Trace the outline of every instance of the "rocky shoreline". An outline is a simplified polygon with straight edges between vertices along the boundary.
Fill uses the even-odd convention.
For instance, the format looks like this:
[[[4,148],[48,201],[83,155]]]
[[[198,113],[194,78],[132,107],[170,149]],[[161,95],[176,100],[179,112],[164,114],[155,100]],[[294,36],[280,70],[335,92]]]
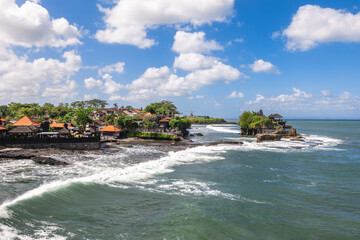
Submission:
[[[115,149],[116,146],[128,147],[131,148],[135,146],[145,146],[154,147],[158,149],[163,152],[175,152],[184,150],[200,146],[212,146],[224,144],[242,145],[242,142],[221,141],[201,144],[192,142],[191,140],[187,139],[181,141],[165,140],[157,141],[157,140],[134,138],[129,138],[125,139],[121,139],[116,142],[110,142],[102,143],[100,150],[68,150],[52,148],[44,149],[34,149],[12,148],[0,148],[0,160],[20,160],[27,159],[32,160],[36,163],[54,166],[65,166],[71,164],[65,160],[56,159],[50,156],[57,155],[77,155],[89,153],[107,154],[108,150]]]

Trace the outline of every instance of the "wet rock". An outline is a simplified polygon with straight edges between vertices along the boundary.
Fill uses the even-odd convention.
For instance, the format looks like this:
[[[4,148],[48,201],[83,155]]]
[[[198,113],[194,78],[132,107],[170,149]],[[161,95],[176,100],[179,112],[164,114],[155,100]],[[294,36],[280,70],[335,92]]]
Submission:
[[[64,161],[58,160],[48,157],[33,157],[32,160],[37,163],[42,164],[50,165],[55,166],[61,166],[68,165],[68,163]]]
[[[0,152],[0,158],[18,159],[31,159],[31,158],[36,156],[35,154],[26,152],[18,151],[8,151],[4,152]]]
[[[280,141],[283,136],[284,135],[278,134],[258,134],[256,135],[257,137],[257,143],[263,142],[266,141]]]
[[[205,145],[210,146],[211,146],[223,144],[238,145],[242,145],[243,143],[244,142],[240,142],[226,141],[220,141],[216,142],[213,142]]]

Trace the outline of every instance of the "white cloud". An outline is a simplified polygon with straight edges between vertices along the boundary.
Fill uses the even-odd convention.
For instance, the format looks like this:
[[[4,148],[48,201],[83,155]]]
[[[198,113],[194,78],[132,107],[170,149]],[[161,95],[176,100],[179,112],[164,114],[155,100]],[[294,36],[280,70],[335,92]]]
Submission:
[[[78,93],[73,91],[76,89],[76,83],[75,81],[67,80],[66,82],[60,85],[52,86],[50,88],[50,86],[45,89],[42,94],[42,97],[48,97],[52,99],[53,100],[58,100],[71,99],[75,97]]]
[[[293,87],[293,94],[282,94],[277,96],[267,97],[259,94],[256,96],[256,100],[246,102],[246,105],[250,106],[254,109],[260,109],[276,111],[301,111],[307,114],[311,113],[313,114],[326,113],[327,115],[332,114],[336,112],[347,111],[360,111],[360,97],[352,95],[347,92],[342,93],[344,94],[336,95],[330,94],[330,91],[321,91],[319,95],[313,95],[300,90]]]
[[[299,8],[296,14],[293,16],[291,24],[283,31],[282,35],[287,38],[286,49],[292,51],[297,51],[295,50],[305,51],[315,47],[320,43],[335,42],[360,42],[360,13],[353,14],[344,10],[337,10],[329,8],[321,8],[320,6],[312,5],[306,5]]]
[[[208,68],[206,69],[195,70],[184,77],[179,76],[175,74],[166,66],[159,68],[148,68],[142,76],[126,86],[130,91],[127,96],[122,98],[123,100],[134,101],[145,101],[161,97],[189,95],[198,90],[202,87],[208,85],[221,82],[229,83],[237,80],[244,75],[235,68],[218,61]]]
[[[264,61],[265,60],[260,59],[259,60],[255,60],[254,63],[249,65],[252,70],[252,71],[257,73],[260,72],[271,73],[280,74],[280,72],[272,63]]]
[[[328,90],[323,90],[322,89],[321,94],[326,97],[331,95],[331,92]]]
[[[101,88],[103,86],[103,82],[101,80],[97,80],[91,77],[89,78],[88,78],[84,80],[85,86],[88,89]]]
[[[231,15],[233,11],[234,0],[184,0],[180,1],[176,0],[158,0],[154,1],[144,0],[123,0],[117,2],[115,6],[110,9],[105,9],[99,6],[99,8],[105,15],[103,19],[105,23],[105,29],[97,32],[95,37],[101,42],[110,43],[127,44],[134,45],[140,48],[149,48],[155,44],[155,40],[147,38],[147,30],[156,28],[162,25],[170,26],[168,25],[190,24],[197,26],[214,22],[223,22],[227,20],[227,17]]]
[[[187,71],[191,71],[210,68],[214,65],[219,62],[218,58],[205,56],[201,54],[195,53],[188,53],[184,54],[180,54],[177,58],[176,56],[174,63],[174,68],[182,69]]]
[[[106,73],[111,73],[113,72],[120,73],[120,74],[124,72],[124,68],[125,64],[124,62],[119,62],[114,64],[108,65],[98,70],[98,74],[101,75],[105,74]]]
[[[68,21],[64,18],[52,19],[47,10],[38,4],[39,1],[27,1],[19,7],[14,0],[0,0],[0,7],[1,11],[0,18],[0,45],[7,46],[12,46],[33,47],[31,46],[42,47],[46,46],[55,47],[63,47],[71,45],[81,44],[79,37],[81,37],[80,32],[75,25],[70,25]]]
[[[81,57],[73,51],[63,53],[64,63],[56,59],[51,59],[39,58],[29,62],[26,55],[19,57],[11,50],[2,48],[0,48],[0,99],[14,100],[19,100],[27,98],[38,98],[41,94],[42,84],[46,82],[48,84],[52,83],[57,84],[67,80],[79,70],[81,66]]]
[[[235,81],[242,77],[247,77],[237,69],[229,65],[224,64],[217,58],[200,54],[199,52],[207,52],[211,50],[215,50],[219,46],[213,41],[207,41],[204,39],[205,33],[187,33],[178,31],[176,35],[183,34],[191,38],[195,36],[199,44],[195,44],[195,46],[191,46],[180,49],[180,45],[174,48],[181,54],[174,59],[174,72],[169,67],[165,66],[158,68],[153,67],[149,68],[137,79],[125,86],[118,85],[117,89],[124,88],[130,90],[126,96],[115,95],[117,91],[110,92],[111,99],[133,101],[138,102],[172,96],[185,96],[190,95],[204,86],[210,85],[223,82],[228,83]],[[183,76],[176,75],[176,69],[180,69],[191,72]],[[197,95],[196,98],[200,100],[202,96]],[[175,42],[179,41],[175,35]]]
[[[103,89],[104,93],[105,93],[112,96],[116,95],[124,86],[119,83],[116,82],[112,80],[112,76],[108,74],[105,74],[103,77],[103,78],[105,81],[103,87]]]
[[[243,98],[244,96],[244,94],[240,92],[234,91],[230,94],[230,95],[225,98]]]
[[[195,95],[197,96],[189,96],[188,98],[189,100],[200,99],[204,99],[204,96],[200,95]]]
[[[87,101],[89,100],[98,98],[98,95],[96,94],[85,94],[84,96],[84,100]]]
[[[175,40],[173,45],[172,50],[179,53],[208,53],[214,50],[223,50],[223,47],[213,40],[206,41],[205,38],[205,33],[203,32],[198,32],[190,33],[182,31],[177,31],[177,32],[174,38]]]

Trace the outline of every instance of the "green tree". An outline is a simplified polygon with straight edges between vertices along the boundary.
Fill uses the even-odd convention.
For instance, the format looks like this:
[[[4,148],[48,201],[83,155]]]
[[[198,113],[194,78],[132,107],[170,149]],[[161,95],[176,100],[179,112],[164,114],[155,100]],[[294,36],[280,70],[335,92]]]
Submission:
[[[142,126],[148,130],[152,129],[156,126],[156,122],[151,121],[146,119],[145,118],[142,122]]]
[[[181,119],[180,117],[176,117],[175,119],[170,120],[169,125],[171,128],[176,129],[182,132],[184,136],[185,135],[188,135],[188,133],[187,129],[191,127],[191,121],[187,119]]]
[[[145,111],[154,114],[171,115],[178,114],[177,108],[171,101],[163,100],[164,101],[152,103],[145,107]]]
[[[248,111],[244,111],[242,115],[240,116],[240,120],[238,122],[238,126],[239,124],[242,129],[249,129],[250,127],[250,123],[251,125],[253,115],[252,113]]]
[[[114,114],[110,114],[112,115],[108,115],[106,118],[106,122],[109,124],[113,125],[115,123],[116,115]]]
[[[92,121],[89,116],[87,112],[85,110],[81,109],[79,109],[76,114],[75,121],[78,126],[81,126],[84,130],[85,128],[87,123],[91,123]]]
[[[135,119],[130,117],[127,117],[121,114],[115,120],[115,125],[119,127],[124,130],[131,131],[132,131],[138,128],[138,125]]]

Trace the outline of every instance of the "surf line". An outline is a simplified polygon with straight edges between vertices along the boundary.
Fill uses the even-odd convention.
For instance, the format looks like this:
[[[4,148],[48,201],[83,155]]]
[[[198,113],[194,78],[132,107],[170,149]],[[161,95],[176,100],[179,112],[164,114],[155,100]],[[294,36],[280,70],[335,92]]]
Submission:
[[[59,189],[64,188],[74,183],[89,183],[106,184],[112,182],[134,183],[140,180],[149,178],[153,176],[174,171],[172,167],[180,165],[189,164],[196,162],[206,162],[224,159],[220,157],[214,157],[215,152],[217,155],[231,149],[233,146],[198,146],[200,147],[191,148],[176,152],[171,152],[166,156],[156,160],[145,162],[143,162],[120,169],[105,171],[89,176],[82,177],[64,180],[59,180],[43,184],[36,188],[28,191],[12,200],[3,202],[0,206],[0,218],[10,218],[11,214],[8,208],[22,201],[43,195],[45,193],[58,190]]]

